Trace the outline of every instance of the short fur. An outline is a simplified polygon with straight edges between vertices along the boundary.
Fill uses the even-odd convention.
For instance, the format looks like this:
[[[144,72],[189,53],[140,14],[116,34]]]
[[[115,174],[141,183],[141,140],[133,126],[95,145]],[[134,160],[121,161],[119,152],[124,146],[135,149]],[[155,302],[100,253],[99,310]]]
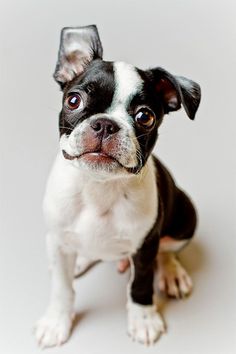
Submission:
[[[164,115],[179,109],[183,106],[190,119],[194,119],[200,100],[200,88],[198,84],[185,78],[172,75],[161,67],[144,71],[124,62],[109,62],[102,60],[102,46],[95,26],[63,29],[57,65],[54,76],[63,91],[63,106],[59,117],[60,149],[49,178],[44,201],[44,211],[49,231],[47,237],[49,261],[52,274],[52,285],[51,300],[47,311],[36,327],[36,339],[44,346],[51,346],[63,343],[69,336],[72,324],[74,294],[72,286],[76,257],[83,259],[83,264],[89,264],[86,259],[93,262],[99,260],[118,260],[126,257],[130,258],[132,273],[128,294],[128,331],[132,338],[143,343],[153,343],[164,330],[163,322],[153,303],[153,279],[159,244],[161,278],[160,289],[164,289],[170,295],[187,294],[191,287],[191,281],[175,257],[170,255],[173,249],[178,250],[192,238],[196,225],[196,213],[191,201],[182,190],[178,188],[170,174],[163,165],[152,153]],[[178,281],[178,285],[171,283],[173,276],[171,270]],[[71,96],[77,104],[75,108],[70,102]]]

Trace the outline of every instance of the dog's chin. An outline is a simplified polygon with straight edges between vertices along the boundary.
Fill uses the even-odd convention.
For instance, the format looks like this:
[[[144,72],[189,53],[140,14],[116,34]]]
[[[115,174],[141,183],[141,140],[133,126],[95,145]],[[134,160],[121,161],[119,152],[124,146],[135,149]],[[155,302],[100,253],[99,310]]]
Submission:
[[[116,173],[120,170],[124,169],[116,159],[104,153],[92,152],[93,153],[88,153],[84,154],[79,157],[78,162],[85,168],[97,173],[104,174],[102,173],[109,174],[113,173],[112,174]]]

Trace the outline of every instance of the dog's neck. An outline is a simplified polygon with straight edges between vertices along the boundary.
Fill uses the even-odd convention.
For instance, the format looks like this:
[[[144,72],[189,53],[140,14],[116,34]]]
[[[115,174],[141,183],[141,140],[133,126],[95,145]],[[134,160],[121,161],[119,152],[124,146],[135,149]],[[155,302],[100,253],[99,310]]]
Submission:
[[[117,203],[122,200],[126,203],[134,203],[135,206],[140,199],[140,198],[144,200],[147,198],[150,188],[155,188],[154,185],[156,184],[155,169],[152,157],[150,157],[140,173],[136,175],[118,176],[115,175],[114,178],[99,178],[88,170],[74,166],[68,161],[64,159],[63,155],[59,152],[53,171],[48,188],[60,204],[60,200],[76,200],[83,205],[92,205],[102,211],[113,207]],[[60,182],[54,182],[58,180],[58,175]]]

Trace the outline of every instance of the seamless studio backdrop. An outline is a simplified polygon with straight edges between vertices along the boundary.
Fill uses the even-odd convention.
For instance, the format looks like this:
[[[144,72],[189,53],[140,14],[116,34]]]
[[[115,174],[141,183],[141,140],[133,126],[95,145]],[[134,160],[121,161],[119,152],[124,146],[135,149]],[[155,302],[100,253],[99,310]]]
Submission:
[[[128,354],[132,353],[197,354],[232,354],[236,352],[235,332],[236,324],[236,243],[235,239],[236,195],[235,133],[236,27],[235,23],[236,9],[235,1],[218,2],[209,0],[190,1],[186,0],[108,1],[51,1],[0,1],[0,97],[1,101],[0,158],[0,242],[0,352],[6,354],[32,354],[40,352],[31,333],[34,324],[42,314],[48,301],[49,283],[45,246],[45,227],[41,210],[41,205],[47,176],[58,146],[58,114],[61,104],[61,92],[52,77],[56,62],[59,43],[59,34],[62,27],[97,24],[104,49],[104,59],[109,60],[123,60],[142,68],[162,66],[172,73],[186,76],[197,81],[202,86],[202,101],[195,121],[190,121],[182,110],[166,117],[161,129],[155,152],[173,173],[178,184],[190,194],[198,208],[199,224],[194,243],[183,251],[180,257],[192,276],[195,286],[192,296],[185,300],[177,301],[161,299],[160,307],[167,324],[168,331],[153,347],[147,348],[131,341],[126,334],[126,285],[129,274],[117,275],[115,263],[101,263],[75,283],[76,293],[76,323],[71,339],[62,348],[50,349],[48,353]]]

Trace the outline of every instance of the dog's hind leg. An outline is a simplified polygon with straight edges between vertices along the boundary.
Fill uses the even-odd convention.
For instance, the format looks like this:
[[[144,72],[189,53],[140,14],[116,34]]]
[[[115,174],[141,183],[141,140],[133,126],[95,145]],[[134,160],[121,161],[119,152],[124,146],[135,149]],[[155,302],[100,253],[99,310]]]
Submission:
[[[181,264],[178,258],[177,254],[182,248],[186,246],[189,240],[176,240],[168,236],[161,238],[160,243],[159,250],[157,258],[158,266],[158,286],[160,291],[171,297],[180,298],[184,297],[190,294],[193,286],[192,281],[190,277],[187,272]]]
[[[191,240],[196,229],[197,217],[195,209],[190,199],[183,191],[176,189],[176,193],[172,216],[170,223],[166,226],[160,239],[159,248],[157,257],[158,269],[158,282],[160,291],[161,291],[172,297],[179,298],[184,297],[190,294],[193,286],[191,278],[181,264],[178,258],[178,254]]]

